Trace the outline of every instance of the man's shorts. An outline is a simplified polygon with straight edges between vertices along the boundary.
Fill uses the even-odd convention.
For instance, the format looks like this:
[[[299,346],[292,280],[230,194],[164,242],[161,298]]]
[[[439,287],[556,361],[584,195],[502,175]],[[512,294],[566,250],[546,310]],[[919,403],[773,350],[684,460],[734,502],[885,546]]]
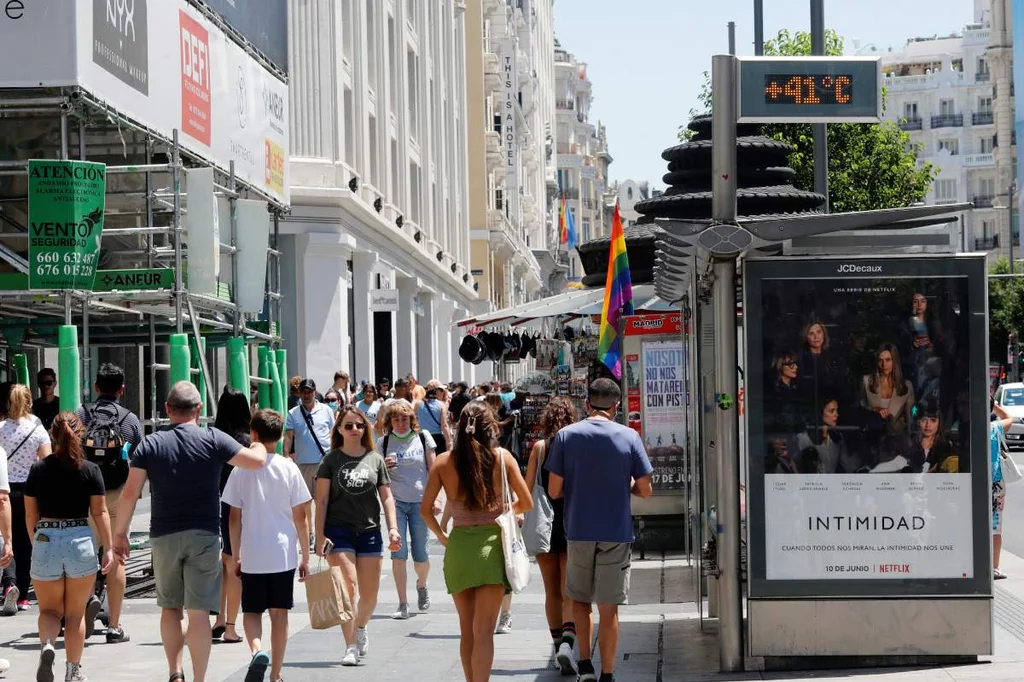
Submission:
[[[320,465],[318,464],[298,464],[299,469],[303,479],[311,496],[315,499],[316,495],[316,487],[315,483],[316,475]]]
[[[294,577],[296,570],[292,570],[275,573],[261,574],[242,573],[241,578],[242,589],[241,602],[241,609],[243,613],[261,614],[270,609],[291,609],[294,605]]]
[[[123,486],[114,490],[107,490],[105,493],[105,499],[110,521],[110,529],[112,537],[116,533],[117,507]],[[101,546],[101,538],[97,528],[96,529],[95,521],[90,514],[88,518],[90,527],[93,531],[97,548]]]
[[[180,609],[219,612],[222,580],[220,534],[197,530],[188,530],[163,536],[151,538],[152,559],[158,607],[169,609]]]
[[[603,605],[620,605],[627,603],[630,579],[631,551],[632,543],[619,543],[576,541],[568,540],[568,547],[566,586],[566,595],[575,601]]]

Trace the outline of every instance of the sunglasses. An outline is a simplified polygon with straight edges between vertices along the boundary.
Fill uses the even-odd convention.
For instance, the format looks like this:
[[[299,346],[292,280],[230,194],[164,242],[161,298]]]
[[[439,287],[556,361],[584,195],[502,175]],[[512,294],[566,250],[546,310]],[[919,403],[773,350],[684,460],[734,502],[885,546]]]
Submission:
[[[346,431],[353,431],[358,430],[360,431],[365,430],[365,425],[362,423],[346,423],[341,426]]]
[[[340,402],[339,399],[326,399],[325,402],[327,404],[336,404]]]
[[[40,388],[41,387],[47,387],[55,385],[56,382],[53,380],[48,380],[39,383]]]

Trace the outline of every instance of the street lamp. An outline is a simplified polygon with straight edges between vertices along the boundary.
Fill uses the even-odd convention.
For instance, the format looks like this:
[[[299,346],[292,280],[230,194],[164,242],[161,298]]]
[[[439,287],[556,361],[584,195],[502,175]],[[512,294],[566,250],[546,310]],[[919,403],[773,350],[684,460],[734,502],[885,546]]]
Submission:
[[[1015,179],[1009,183],[1008,192],[1009,198],[1007,206],[998,205],[994,205],[993,209],[997,210],[1008,209],[1009,228],[1008,229],[1010,241],[1009,248],[1009,262],[1011,269],[1011,274],[1015,273],[1015,259],[1013,238],[1014,196],[1015,194],[1016,184]],[[1018,234],[1018,242],[1021,236]]]

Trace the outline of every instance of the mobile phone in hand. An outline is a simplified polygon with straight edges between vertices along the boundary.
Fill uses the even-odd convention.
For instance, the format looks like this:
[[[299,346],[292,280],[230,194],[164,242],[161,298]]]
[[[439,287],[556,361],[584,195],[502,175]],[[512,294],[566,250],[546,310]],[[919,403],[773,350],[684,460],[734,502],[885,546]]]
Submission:
[[[334,545],[333,541],[329,538],[324,540],[322,554],[326,555],[331,553],[333,549]]]

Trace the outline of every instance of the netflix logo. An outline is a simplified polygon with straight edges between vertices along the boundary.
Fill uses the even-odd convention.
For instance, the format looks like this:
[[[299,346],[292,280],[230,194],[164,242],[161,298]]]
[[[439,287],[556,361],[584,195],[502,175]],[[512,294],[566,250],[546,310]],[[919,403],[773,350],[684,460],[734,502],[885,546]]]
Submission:
[[[212,112],[209,37],[208,30],[184,11],[179,11],[182,102],[182,130],[191,137],[207,146],[211,145]]]

